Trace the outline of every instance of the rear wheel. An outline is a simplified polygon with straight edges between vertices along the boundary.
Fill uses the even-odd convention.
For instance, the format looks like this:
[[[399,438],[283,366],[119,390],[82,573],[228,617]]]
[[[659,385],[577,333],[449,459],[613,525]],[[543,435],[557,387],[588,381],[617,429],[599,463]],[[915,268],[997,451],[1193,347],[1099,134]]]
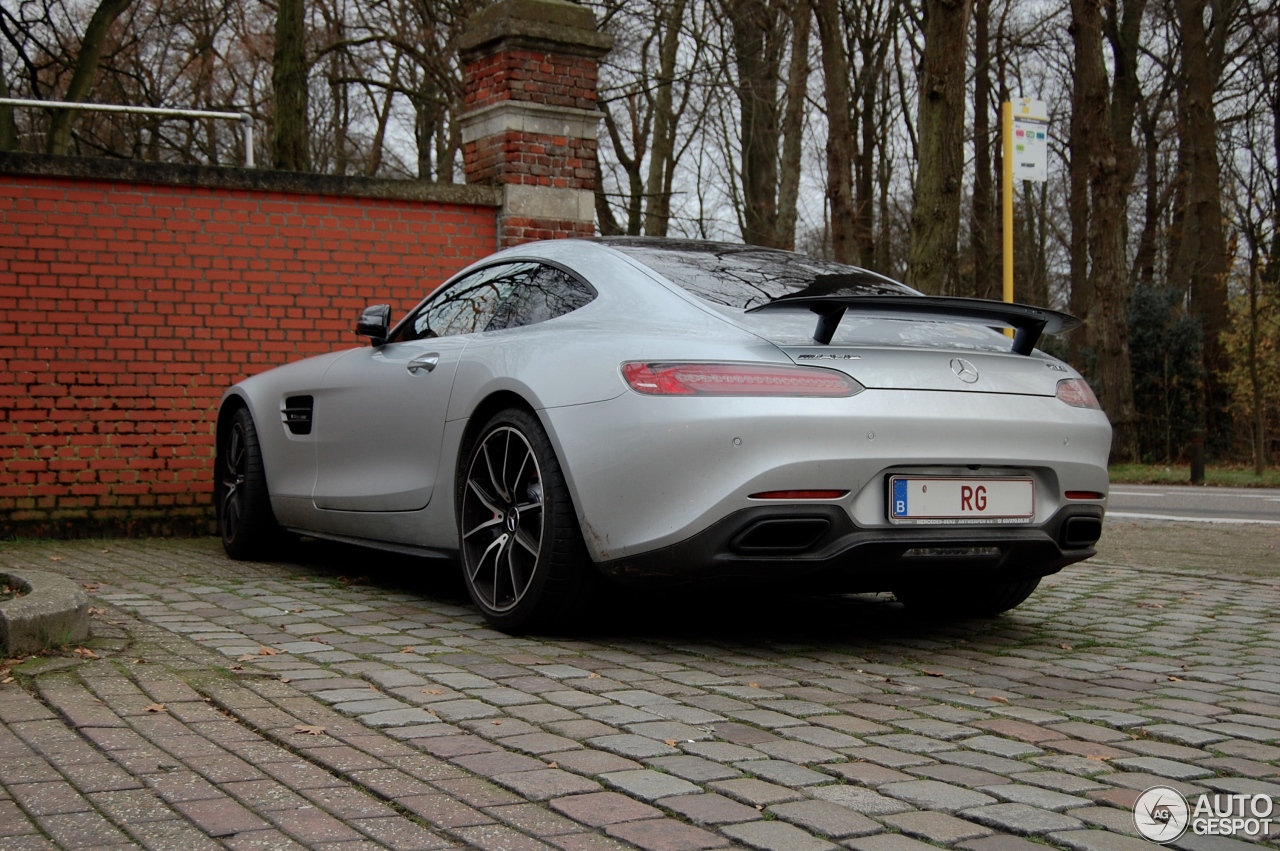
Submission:
[[[265,556],[279,540],[280,530],[271,508],[259,442],[252,417],[247,408],[240,408],[235,414],[219,443],[215,464],[215,501],[218,530],[227,554],[238,561]]]
[[[459,541],[464,578],[470,597],[491,624],[506,632],[570,625],[586,606],[598,574],[588,558],[564,476],[549,440],[536,417],[526,410],[515,408],[502,411],[488,421],[466,455],[460,480],[459,509]]]
[[[913,612],[945,617],[991,617],[1012,609],[1024,602],[1037,588],[1040,578],[1034,577],[1029,579],[1006,582],[936,586],[895,590],[894,595]]]

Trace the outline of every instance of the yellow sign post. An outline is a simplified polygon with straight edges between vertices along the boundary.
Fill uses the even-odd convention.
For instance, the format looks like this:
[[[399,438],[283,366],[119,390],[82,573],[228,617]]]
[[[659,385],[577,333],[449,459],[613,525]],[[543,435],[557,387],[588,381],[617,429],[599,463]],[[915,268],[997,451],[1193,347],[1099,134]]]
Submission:
[[[1002,182],[1003,262],[1003,301],[1010,302],[1014,301],[1013,240],[1014,182],[1019,179],[1043,182],[1047,180],[1048,114],[1044,102],[1022,97],[1016,102],[1003,102],[1002,108],[1003,176]]]

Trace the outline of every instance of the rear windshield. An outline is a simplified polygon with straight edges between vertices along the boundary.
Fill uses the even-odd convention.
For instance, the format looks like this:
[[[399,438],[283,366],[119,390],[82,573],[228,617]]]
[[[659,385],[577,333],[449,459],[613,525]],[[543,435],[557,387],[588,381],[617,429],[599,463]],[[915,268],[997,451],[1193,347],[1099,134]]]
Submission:
[[[915,295],[914,290],[881,275],[855,267],[775,249],[742,245],[661,239],[605,239],[600,241],[638,261],[689,292],[715,304],[738,309],[746,309],[789,295]]]

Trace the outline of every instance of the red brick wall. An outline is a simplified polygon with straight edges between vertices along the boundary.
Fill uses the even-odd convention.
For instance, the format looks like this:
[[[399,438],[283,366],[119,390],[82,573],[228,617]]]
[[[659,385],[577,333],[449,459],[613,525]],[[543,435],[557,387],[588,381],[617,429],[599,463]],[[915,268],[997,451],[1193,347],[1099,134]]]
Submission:
[[[223,388],[242,377],[308,355],[360,344],[351,328],[365,304],[387,300],[402,312],[454,271],[496,249],[495,208],[489,203],[451,203],[242,188],[187,186],[0,173],[0,533],[109,528],[173,530],[187,517],[199,529],[208,519],[215,408]]]

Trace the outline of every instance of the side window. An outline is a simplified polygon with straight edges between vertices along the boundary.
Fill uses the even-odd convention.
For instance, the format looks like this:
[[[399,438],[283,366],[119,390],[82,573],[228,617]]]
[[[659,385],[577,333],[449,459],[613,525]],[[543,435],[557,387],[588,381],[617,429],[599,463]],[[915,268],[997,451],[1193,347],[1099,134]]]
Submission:
[[[488,267],[455,282],[419,308],[402,327],[396,338],[396,342],[436,337],[453,336],[485,330],[502,304],[514,290],[534,276],[540,267],[533,263],[525,262]]]
[[[566,314],[587,304],[595,297],[594,292],[586,285],[570,274],[552,266],[540,266],[535,274],[519,285],[499,308],[487,330],[495,330],[525,326],[545,321]]]

